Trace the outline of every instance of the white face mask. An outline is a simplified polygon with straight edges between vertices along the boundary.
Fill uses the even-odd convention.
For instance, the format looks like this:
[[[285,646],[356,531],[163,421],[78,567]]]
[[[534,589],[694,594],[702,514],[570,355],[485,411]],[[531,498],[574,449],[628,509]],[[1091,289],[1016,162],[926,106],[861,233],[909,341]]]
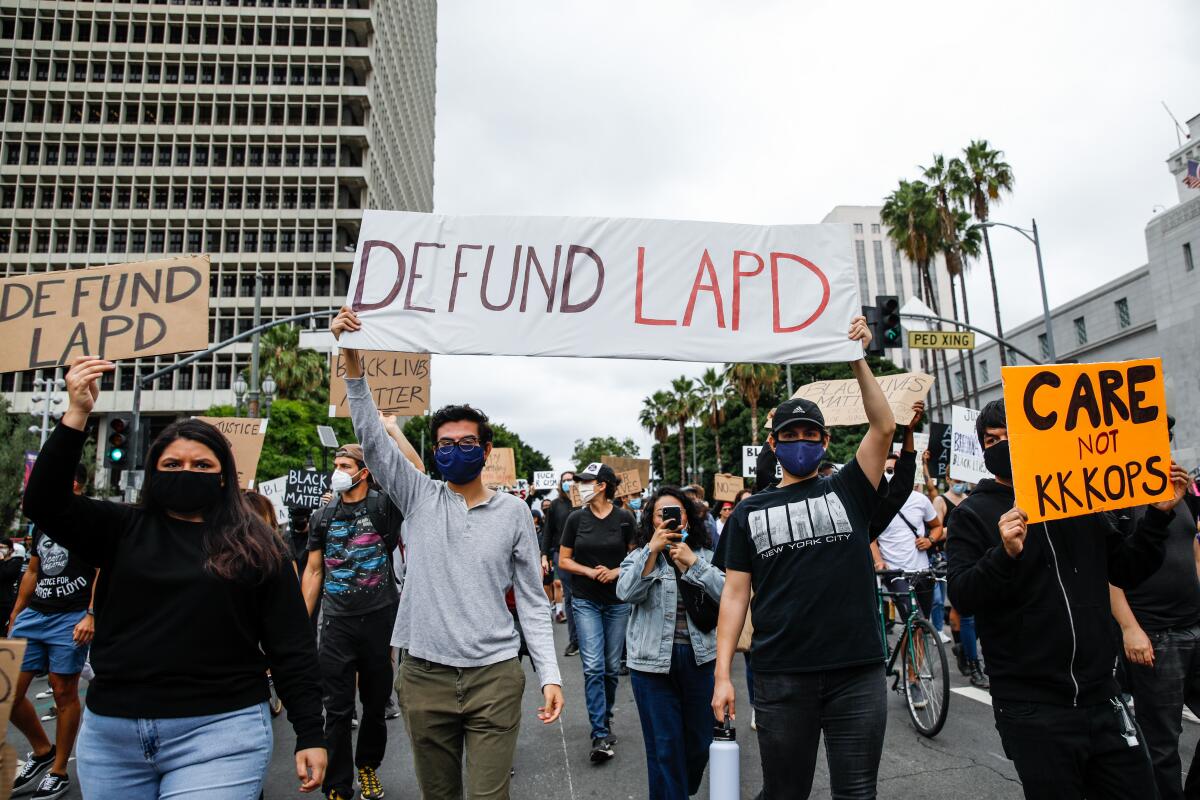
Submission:
[[[353,488],[359,481],[355,480],[350,474],[340,470],[336,470],[332,475],[330,481],[330,490],[336,493],[342,493]]]
[[[579,494],[584,504],[589,503],[596,493],[596,486],[595,482],[580,482],[578,485]]]

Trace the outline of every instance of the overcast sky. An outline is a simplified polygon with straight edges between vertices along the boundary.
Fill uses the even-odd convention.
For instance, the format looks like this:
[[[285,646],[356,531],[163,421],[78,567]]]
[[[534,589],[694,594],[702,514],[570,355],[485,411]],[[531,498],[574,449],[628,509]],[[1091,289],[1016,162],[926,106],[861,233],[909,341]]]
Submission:
[[[1177,143],[1163,100],[1182,121],[1200,113],[1199,3],[1192,0],[1138,4],[1126,2],[1012,2],[999,5],[955,2],[644,2],[563,3],[462,1],[439,4],[435,208],[439,213],[626,216],[760,223],[817,223],[835,205],[873,205],[936,152],[954,155],[974,137],[1003,149],[1016,177],[1016,192],[993,212],[993,219],[1027,225],[1032,216],[1039,220],[1052,306],[1145,263],[1144,227],[1156,208],[1178,202],[1164,159]],[[681,373],[697,374],[705,365],[633,361],[437,356],[434,361],[433,402],[472,401],[565,468],[574,440],[595,435],[635,436],[647,455],[650,440],[635,424],[641,399]],[[1014,232],[993,233],[1004,323],[1009,327],[1039,314],[1033,247]],[[975,264],[967,282],[973,317],[991,325],[986,264]]]

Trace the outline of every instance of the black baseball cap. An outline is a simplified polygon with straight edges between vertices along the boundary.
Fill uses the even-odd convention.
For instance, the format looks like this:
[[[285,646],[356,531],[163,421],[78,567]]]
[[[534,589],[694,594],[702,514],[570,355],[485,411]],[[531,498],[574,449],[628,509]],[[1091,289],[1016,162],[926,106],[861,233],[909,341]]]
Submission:
[[[603,482],[610,486],[617,486],[619,482],[613,469],[608,465],[597,462],[593,462],[583,469],[575,472],[575,481],[596,481]]]
[[[823,434],[828,433],[822,413],[816,403],[803,398],[793,398],[783,402],[775,409],[772,420],[772,434],[777,433],[785,428],[798,423],[807,423],[820,429]]]

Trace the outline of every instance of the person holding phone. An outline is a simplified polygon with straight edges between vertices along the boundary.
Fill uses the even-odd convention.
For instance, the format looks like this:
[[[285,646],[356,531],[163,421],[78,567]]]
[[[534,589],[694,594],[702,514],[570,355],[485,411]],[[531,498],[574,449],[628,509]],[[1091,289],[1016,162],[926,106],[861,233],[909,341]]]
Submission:
[[[617,596],[616,585],[624,558],[633,546],[636,524],[631,512],[614,506],[612,499],[620,482],[610,466],[593,463],[574,475],[584,505],[569,517],[560,543],[559,568],[572,575],[574,612],[585,684],[585,700],[592,729],[590,758],[593,764],[613,759],[616,740],[611,731],[611,720],[630,608]]]
[[[646,752],[650,800],[684,800],[699,790],[712,740],[709,705],[714,685],[714,663],[716,655],[716,615],[725,581],[724,574],[712,565],[712,541],[699,508],[688,496],[675,487],[663,487],[649,500],[639,525],[634,549],[622,563],[616,589],[619,599],[630,604],[631,612],[626,639],[632,688],[639,712]]]

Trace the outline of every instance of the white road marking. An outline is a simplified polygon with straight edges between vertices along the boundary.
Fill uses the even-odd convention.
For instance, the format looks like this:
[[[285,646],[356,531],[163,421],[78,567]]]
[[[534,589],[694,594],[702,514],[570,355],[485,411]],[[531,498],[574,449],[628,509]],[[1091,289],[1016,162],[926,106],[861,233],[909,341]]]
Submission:
[[[576,796],[574,791],[567,744],[565,736],[565,728],[561,716],[558,721],[560,729],[560,733],[563,749],[569,793],[571,800],[576,800]]]
[[[992,702],[990,692],[973,687],[957,687],[951,689],[952,692],[984,704],[991,706]]]

